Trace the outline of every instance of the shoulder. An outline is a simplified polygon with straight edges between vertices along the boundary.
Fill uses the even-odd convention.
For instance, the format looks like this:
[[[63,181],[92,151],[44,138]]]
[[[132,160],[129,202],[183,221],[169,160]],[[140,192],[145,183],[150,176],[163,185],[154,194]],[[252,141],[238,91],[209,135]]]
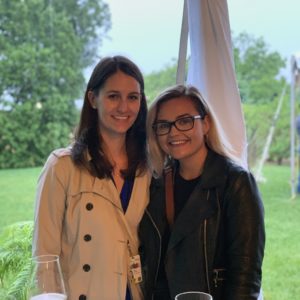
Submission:
[[[255,203],[261,205],[261,197],[257,183],[253,175],[250,171],[239,165],[229,160],[228,165],[227,182],[225,190],[226,190],[226,194],[236,206],[237,202],[246,204],[247,203]],[[236,201],[233,200],[236,199]]]
[[[233,179],[242,176],[247,176],[251,175],[251,172],[243,167],[243,166],[233,160],[229,158],[216,153],[213,153],[209,155],[211,155],[213,159],[213,163],[211,163],[211,167],[212,165],[216,171],[217,169],[220,174],[220,172],[222,173],[226,176]]]
[[[232,180],[245,181],[245,180],[248,181],[248,180],[255,181],[254,177],[250,170],[247,169],[235,162],[229,159],[227,159],[227,165],[228,175]]]
[[[253,176],[250,171],[245,168],[229,158],[223,156],[212,151],[210,151],[208,156],[207,161],[205,168],[205,175],[203,179],[203,183],[205,187],[218,186],[220,190],[225,191],[232,190],[232,189],[236,190],[243,187],[255,187],[256,185],[255,180]]]
[[[66,147],[68,148],[60,148],[55,150],[50,153],[44,166],[44,171],[49,171],[51,170],[55,172],[59,172],[59,173],[66,169],[75,168],[75,166],[71,158],[71,154],[72,148],[70,147]]]
[[[71,146],[70,147],[64,148],[60,148],[53,151],[50,155],[50,156],[52,155],[57,158],[59,158],[67,156],[71,156],[72,149]]]

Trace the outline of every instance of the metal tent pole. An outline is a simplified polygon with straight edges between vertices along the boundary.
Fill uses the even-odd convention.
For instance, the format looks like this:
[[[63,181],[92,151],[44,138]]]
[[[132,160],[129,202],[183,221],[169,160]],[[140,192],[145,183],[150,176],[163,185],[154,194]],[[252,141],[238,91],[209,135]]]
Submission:
[[[290,112],[290,157],[291,177],[291,196],[293,199],[296,195],[295,190],[295,127],[295,96],[294,92],[295,86],[295,81],[294,70],[295,60],[294,56],[292,56],[291,61],[291,81]]]
[[[295,157],[295,128],[296,124],[295,111],[295,94],[296,86],[299,85],[300,77],[300,53],[298,53],[291,56],[291,86],[290,107],[291,111],[290,116],[290,155],[291,177],[291,196],[293,199],[296,195],[296,183],[297,177],[296,179]]]
[[[187,4],[187,0],[185,0],[184,3],[183,14],[181,32],[179,49],[178,62],[176,78],[176,84],[184,84],[185,82],[185,70],[187,53],[188,33],[189,29],[188,28],[188,17]]]

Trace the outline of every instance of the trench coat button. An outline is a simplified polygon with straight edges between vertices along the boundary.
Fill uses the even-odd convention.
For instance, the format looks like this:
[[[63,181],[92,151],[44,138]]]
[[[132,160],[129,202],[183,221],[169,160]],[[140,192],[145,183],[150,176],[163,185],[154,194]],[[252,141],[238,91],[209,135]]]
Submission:
[[[83,294],[79,296],[79,300],[86,300],[87,299],[86,295],[83,295]]]
[[[89,272],[91,268],[90,265],[86,264],[83,265],[83,269],[85,272]]]
[[[93,204],[91,203],[87,203],[86,205],[86,209],[89,211],[93,209]]]
[[[87,241],[91,241],[92,238],[90,234],[86,234],[85,236],[84,234],[84,241],[89,242]]]

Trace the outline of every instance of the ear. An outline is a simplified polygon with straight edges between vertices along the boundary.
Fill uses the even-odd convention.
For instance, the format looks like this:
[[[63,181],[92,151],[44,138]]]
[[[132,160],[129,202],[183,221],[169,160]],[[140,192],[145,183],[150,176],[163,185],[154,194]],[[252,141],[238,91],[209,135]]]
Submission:
[[[205,136],[209,131],[211,123],[210,119],[208,115],[206,115],[203,120],[202,122],[203,126],[203,132]]]
[[[88,99],[90,104],[93,109],[97,109],[96,100],[96,98],[94,92],[90,91],[88,91]]]

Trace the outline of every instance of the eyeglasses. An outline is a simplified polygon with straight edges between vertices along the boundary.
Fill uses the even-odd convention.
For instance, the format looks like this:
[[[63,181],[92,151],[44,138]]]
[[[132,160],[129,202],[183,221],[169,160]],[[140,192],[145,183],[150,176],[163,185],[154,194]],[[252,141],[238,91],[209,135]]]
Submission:
[[[180,118],[172,122],[164,121],[159,121],[153,124],[152,127],[154,131],[157,136],[160,136],[168,134],[171,130],[172,126],[174,125],[177,130],[182,131],[186,131],[191,130],[194,126],[194,120],[197,119],[204,119],[204,116],[198,115],[194,116],[189,116]]]

